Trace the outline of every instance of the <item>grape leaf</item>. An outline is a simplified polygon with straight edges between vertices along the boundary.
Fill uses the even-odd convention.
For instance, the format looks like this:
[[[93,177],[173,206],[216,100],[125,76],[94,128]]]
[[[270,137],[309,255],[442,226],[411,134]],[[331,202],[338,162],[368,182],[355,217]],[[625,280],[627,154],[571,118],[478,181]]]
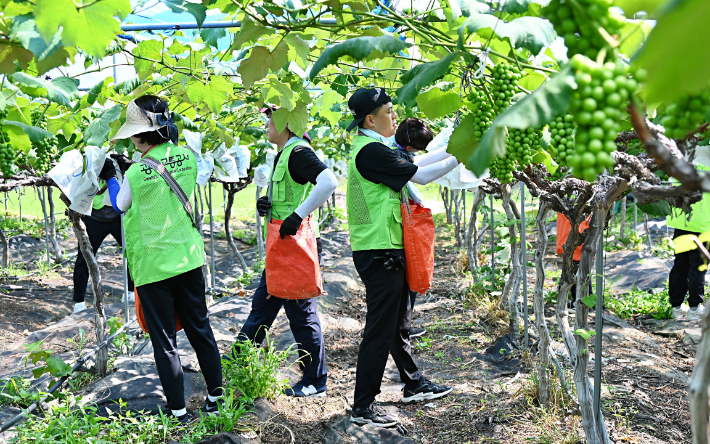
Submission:
[[[226,36],[226,30],[223,28],[208,28],[200,30],[200,35],[203,41],[216,48],[217,48],[218,44],[218,40]]]
[[[536,4],[536,5],[545,6],[550,3],[550,0],[508,0],[503,7],[503,12],[511,14],[523,14],[529,11],[531,5]]]
[[[396,91],[397,100],[401,104],[406,103],[413,99],[418,95],[420,90],[443,77],[446,73],[452,63],[460,57],[460,52],[456,51],[437,61],[419,64],[401,76],[400,80],[404,85]]]
[[[21,47],[10,45],[2,45],[0,48],[0,73],[11,74],[16,71],[16,66],[15,62],[16,60],[22,69],[26,69],[29,63],[33,60],[34,56],[32,52]]]
[[[207,9],[205,5],[190,2],[186,0],[163,0],[163,3],[169,7],[172,11],[177,13],[186,12],[194,16],[196,20],[198,27],[201,27],[206,17],[206,13]]]
[[[342,117],[341,113],[332,110],[334,104],[339,102],[338,93],[332,90],[324,92],[316,101],[314,105],[311,109],[311,115],[315,115],[317,112],[321,116],[327,119],[329,123],[332,127],[336,126]]]
[[[655,217],[663,217],[672,215],[671,208],[668,202],[664,200],[648,204],[638,204],[638,208],[642,211],[650,216]]]
[[[481,1],[475,0],[450,0],[449,3],[450,9],[445,12],[450,12],[452,21],[457,19],[462,16],[467,17],[482,13],[487,13],[491,11],[491,9],[488,5]]]
[[[98,97],[99,94],[102,90],[104,86],[105,79],[102,79],[101,81],[92,87],[86,97],[87,102],[89,105],[93,105]]]
[[[596,295],[592,293],[582,298],[582,302],[588,307],[590,308],[590,309],[595,307],[597,299],[598,299]]]
[[[100,147],[108,141],[108,137],[111,131],[110,124],[115,121],[120,117],[123,108],[119,105],[117,105],[102,113],[100,117],[93,120],[91,122],[84,132],[84,140],[86,145]]]
[[[581,328],[574,331],[574,335],[577,335],[581,337],[586,340],[589,340],[591,337],[596,335],[596,332],[592,330],[588,330],[582,329]]]
[[[646,87],[646,103],[672,102],[685,95],[695,93],[708,86],[708,78],[707,74],[710,70],[710,47],[707,43],[710,39],[710,29],[707,25],[710,15],[710,3],[706,0],[687,0],[683,1],[674,1],[663,13],[647,40],[633,60],[633,64],[647,70]]]
[[[298,102],[295,108],[291,111],[285,108],[280,108],[272,113],[272,117],[277,131],[282,132],[288,124],[290,130],[297,135],[301,136],[305,133],[309,119],[308,117],[307,104],[303,102]]]
[[[338,60],[342,57],[348,56],[358,61],[376,58],[383,58],[384,55],[390,55],[395,54],[412,45],[390,35],[383,35],[376,37],[356,37],[327,47],[313,66],[309,74],[309,79],[313,81],[320,71],[330,65],[337,64]]]
[[[416,101],[419,108],[429,119],[437,119],[460,109],[462,105],[458,93],[451,90],[444,92],[439,87],[434,87],[429,90],[417,96]]]
[[[667,3],[670,3],[670,0],[614,0],[613,5],[621,8],[624,12],[626,17],[632,17],[636,13],[640,11],[644,11],[651,15],[661,6]]]
[[[9,39],[19,41],[25,49],[31,50],[37,61],[41,61],[48,57],[52,56],[62,45],[61,31],[57,31],[52,37],[48,44],[40,35],[37,29],[33,14],[25,15],[14,17],[10,31]]]
[[[290,111],[294,109],[296,105],[296,101],[297,97],[292,90],[290,85],[287,83],[283,83],[273,74],[266,78],[267,82],[262,91],[264,102],[274,103],[274,99],[279,100],[280,106],[286,108]]]
[[[188,84],[185,88],[189,101],[196,105],[204,102],[212,112],[216,113],[220,112],[228,96],[232,91],[232,86],[221,76],[215,76],[207,84],[197,81]]]
[[[54,135],[48,131],[41,128],[23,123],[22,122],[5,120],[2,125],[10,125],[19,127],[29,138],[32,143],[38,142],[48,137],[52,137]]]
[[[508,39],[510,43],[514,48],[519,49],[523,48],[527,49],[534,55],[539,54],[543,48],[550,45],[555,39],[557,35],[551,23],[547,20],[536,17],[520,17],[509,22],[505,22],[492,15],[480,14],[468,19],[459,29],[460,42],[462,41],[464,32],[472,33],[476,32],[483,38],[488,38],[494,33],[500,39]]]
[[[285,65],[288,61],[288,45],[282,40],[276,48],[272,51],[265,47],[261,46],[254,47],[249,58],[241,62],[238,70],[245,88],[249,88],[253,83],[265,77],[269,71],[277,71]]]
[[[70,101],[79,98],[79,92],[78,90],[79,80],[66,77],[58,77],[50,82],[41,78],[37,78],[29,75],[23,72],[17,72],[11,76],[14,80],[24,87],[23,91],[32,96],[36,97],[41,96],[61,105],[67,106],[71,106]]]
[[[244,44],[248,42],[256,41],[260,36],[270,32],[270,31],[259,23],[253,22],[249,17],[245,17],[241,22],[240,32],[234,36],[234,41],[228,51],[240,50]]]
[[[538,88],[545,81],[547,77],[543,74],[536,72],[531,72],[520,79],[519,84],[522,87],[530,91],[532,91]]]
[[[620,31],[620,42],[619,51],[622,53],[630,56],[635,54],[636,52],[646,40],[653,28],[644,21],[638,20],[631,21],[627,21],[622,27]]]
[[[104,0],[88,3],[79,9],[73,0],[37,0],[34,10],[37,29],[46,42],[50,42],[52,38],[62,26],[62,41],[65,46],[74,46],[79,47],[88,54],[95,57],[101,57],[106,54],[108,47],[112,41],[121,31],[119,22],[116,18],[123,19],[131,10],[130,0]]]

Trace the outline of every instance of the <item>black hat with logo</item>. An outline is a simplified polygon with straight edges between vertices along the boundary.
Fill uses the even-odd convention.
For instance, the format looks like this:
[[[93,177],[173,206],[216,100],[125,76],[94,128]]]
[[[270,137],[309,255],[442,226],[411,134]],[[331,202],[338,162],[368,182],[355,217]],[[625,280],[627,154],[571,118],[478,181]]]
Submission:
[[[349,131],[360,124],[365,118],[370,113],[377,108],[392,101],[390,97],[383,88],[378,87],[369,89],[361,88],[355,91],[348,101],[348,106],[354,118],[353,122],[348,126],[346,130]]]

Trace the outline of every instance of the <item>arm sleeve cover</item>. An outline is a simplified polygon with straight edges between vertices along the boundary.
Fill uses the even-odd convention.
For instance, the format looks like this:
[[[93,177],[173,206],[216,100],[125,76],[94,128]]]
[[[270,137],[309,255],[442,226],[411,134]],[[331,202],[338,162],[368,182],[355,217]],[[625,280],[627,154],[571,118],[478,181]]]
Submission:
[[[119,185],[116,178],[110,178],[108,182],[108,187],[111,203],[115,211],[120,214],[124,213],[132,206],[132,196],[130,186],[127,177],[124,177],[123,184]]]
[[[446,151],[447,146],[445,146],[435,151],[429,152],[425,154],[414,156],[414,164],[420,167],[424,167],[441,161],[447,159],[452,156],[451,154]]]
[[[316,184],[307,197],[299,207],[294,210],[301,218],[305,218],[324,203],[330,197],[337,187],[338,183],[337,179],[330,169],[325,169],[316,177]]]
[[[457,158],[450,157],[442,161],[423,167],[418,168],[418,169],[414,175],[410,180],[416,184],[425,185],[443,176],[455,168],[458,164]]]

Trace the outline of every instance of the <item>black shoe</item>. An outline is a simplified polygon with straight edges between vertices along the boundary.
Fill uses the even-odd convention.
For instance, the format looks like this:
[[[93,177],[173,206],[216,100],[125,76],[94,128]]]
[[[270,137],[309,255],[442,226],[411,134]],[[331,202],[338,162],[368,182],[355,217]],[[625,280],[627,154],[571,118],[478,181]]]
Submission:
[[[423,377],[418,387],[412,389],[405,386],[403,390],[404,392],[402,402],[406,403],[437,399],[438,398],[448,395],[454,389],[450,386],[442,385],[437,385]]]
[[[369,407],[363,408],[353,408],[351,418],[351,422],[362,425],[369,424],[378,427],[394,427],[399,423],[398,419],[388,413],[382,408],[381,408],[377,402],[373,402]]]
[[[177,420],[180,424],[181,425],[185,426],[192,422],[194,418],[194,415],[188,411],[183,415],[179,416],[175,416],[171,410],[168,416]]]
[[[211,401],[207,398],[203,407],[201,411],[209,415],[219,414],[220,408],[223,410],[225,409],[225,405],[223,397],[219,397],[215,402]]]
[[[426,332],[426,330],[422,328],[413,327],[409,327],[409,336],[410,338],[417,337],[424,335]]]

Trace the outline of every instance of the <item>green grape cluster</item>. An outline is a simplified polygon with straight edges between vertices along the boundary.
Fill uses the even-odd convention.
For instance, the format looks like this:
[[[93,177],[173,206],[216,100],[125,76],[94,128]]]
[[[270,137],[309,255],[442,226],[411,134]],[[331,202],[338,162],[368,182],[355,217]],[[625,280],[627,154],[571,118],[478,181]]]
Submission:
[[[666,136],[676,139],[685,139],[688,134],[696,129],[706,121],[706,113],[710,105],[710,91],[706,89],[702,93],[686,96],[682,98],[677,102],[668,106],[666,110],[667,116],[663,119],[662,123],[666,130]]]
[[[524,168],[532,163],[532,158],[541,147],[542,133],[541,129],[531,128],[525,129],[510,129],[508,139],[506,153],[506,157],[512,157],[520,166]]]
[[[493,159],[489,167],[489,172],[491,177],[499,179],[502,184],[514,182],[514,177],[512,173],[515,169],[515,160],[510,156],[501,156]]]
[[[491,87],[491,97],[494,102],[492,107],[496,115],[510,105],[511,99],[516,93],[520,92],[518,82],[522,76],[519,68],[508,64],[500,64],[495,66],[492,71],[493,83]]]
[[[626,20],[624,16],[611,9],[612,0],[552,0],[543,10],[543,16],[550,20],[558,34],[563,37],[565,45],[568,49],[568,57],[578,54],[582,54],[595,60],[599,50],[608,46],[608,42],[602,34],[601,29],[609,36],[618,35]]]
[[[567,165],[567,158],[571,158],[575,153],[574,131],[575,132],[574,116],[569,113],[564,116],[557,116],[549,125],[551,154],[558,165]]]
[[[11,177],[13,173],[13,165],[15,157],[15,153],[8,136],[0,124],[0,171],[6,179]],[[4,120],[7,116],[7,111],[3,109],[0,113],[0,121]]]
[[[485,93],[478,89],[473,89],[469,94],[467,98],[471,104],[469,107],[474,116],[474,136],[476,141],[480,140],[485,132],[491,126],[494,116],[493,109]]]
[[[38,173],[42,174],[47,172],[51,167],[51,163],[56,154],[57,141],[56,137],[48,137],[32,144],[36,154],[36,161],[34,165]],[[46,121],[44,117],[44,113],[38,108],[34,108],[31,113],[32,125],[46,130]]]
[[[614,161],[610,154],[617,149],[615,140],[620,129],[620,121],[630,96],[636,91],[638,84],[636,80],[628,77],[628,67],[622,63],[612,63],[598,64],[584,56],[576,55],[571,61],[576,71],[576,80],[578,87],[572,99],[571,110],[577,127],[575,135],[576,153],[571,157],[566,157],[567,164],[572,167],[574,176],[592,182],[605,168],[613,167]]]

